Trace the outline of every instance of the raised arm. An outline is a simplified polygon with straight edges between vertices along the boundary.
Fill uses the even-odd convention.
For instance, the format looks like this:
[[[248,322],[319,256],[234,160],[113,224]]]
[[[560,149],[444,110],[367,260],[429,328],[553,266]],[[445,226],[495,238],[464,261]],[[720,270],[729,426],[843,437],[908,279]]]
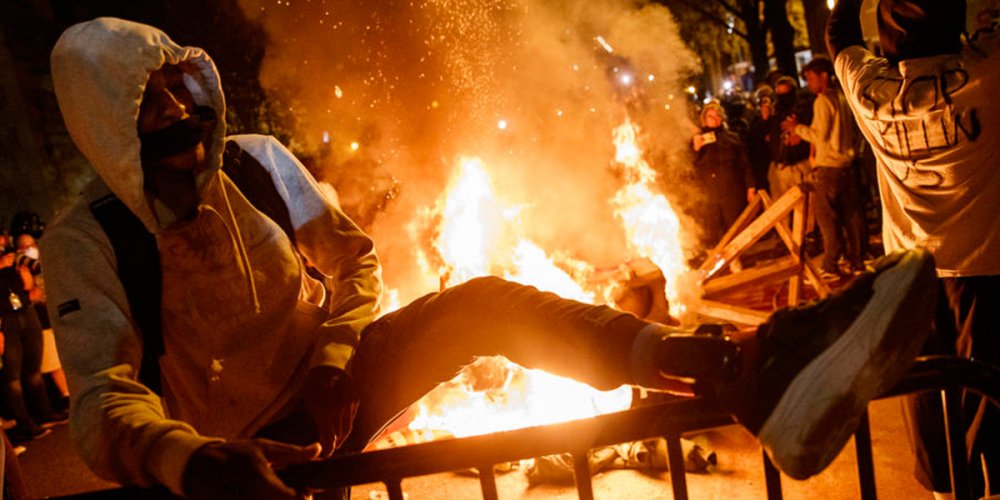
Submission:
[[[827,25],[826,36],[827,47],[830,54],[831,60],[835,61],[838,54],[848,47],[856,45],[865,46],[860,19],[860,13],[863,0],[838,0],[831,14]]]

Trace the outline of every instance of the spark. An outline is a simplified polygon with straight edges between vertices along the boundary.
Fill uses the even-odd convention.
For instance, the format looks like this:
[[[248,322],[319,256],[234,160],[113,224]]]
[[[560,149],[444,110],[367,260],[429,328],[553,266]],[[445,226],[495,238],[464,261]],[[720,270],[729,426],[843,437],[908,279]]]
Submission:
[[[649,74],[651,75],[648,75],[648,80],[650,81],[654,81],[655,78],[653,74]]]
[[[501,120],[498,121],[497,125],[498,129],[503,130],[505,130],[506,129],[508,124],[507,123],[506,121],[501,119]]]
[[[632,82],[632,76],[628,74],[623,74],[620,79],[623,85],[630,85]]]
[[[602,36],[598,36],[597,35],[596,40],[608,53],[613,53],[613,48],[606,42]]]
[[[338,86],[335,85],[334,92],[337,98],[342,98],[343,94],[342,89]]]
[[[357,142],[352,142],[350,145],[350,149],[354,151],[358,150],[359,148],[359,143]]]

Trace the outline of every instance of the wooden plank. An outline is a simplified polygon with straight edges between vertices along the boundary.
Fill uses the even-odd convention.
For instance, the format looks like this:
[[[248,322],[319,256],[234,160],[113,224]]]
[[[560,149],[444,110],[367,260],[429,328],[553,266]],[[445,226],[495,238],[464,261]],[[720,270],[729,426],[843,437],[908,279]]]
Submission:
[[[791,232],[785,220],[783,220],[775,226],[775,230],[776,230],[791,254],[797,255],[799,254],[798,247],[793,240]],[[761,191],[760,193],[765,209],[769,208],[773,203],[766,191]]]
[[[808,278],[809,282],[821,298],[825,297],[832,293],[832,290],[827,283],[821,279],[819,271],[813,263],[807,259],[803,268],[803,272],[806,278]]]
[[[744,325],[756,326],[765,322],[770,315],[770,313],[708,300],[702,300],[691,308],[700,315]]]
[[[758,241],[771,229],[787,216],[794,208],[799,199],[803,198],[803,191],[798,185],[789,190],[766,211],[737,236],[724,248],[722,252],[706,260],[702,267],[705,269],[704,273],[709,277],[728,264],[734,258]]]
[[[792,233],[793,243],[800,261],[803,256],[804,250],[802,246],[805,238],[806,223],[809,194],[805,193],[795,205],[793,214]],[[788,306],[792,306],[798,304],[801,294],[801,267],[799,272],[789,280]]]
[[[716,255],[741,231],[765,208],[761,195],[766,196],[766,192],[760,191],[759,193],[745,209],[713,249],[708,252],[708,257],[702,265],[700,270],[707,271],[706,265],[711,262],[714,255]]]
[[[800,261],[795,255],[789,255],[769,264],[757,266],[737,273],[718,277],[702,285],[703,296],[709,296],[723,292],[741,288],[760,285],[771,282],[784,280],[799,273]]]

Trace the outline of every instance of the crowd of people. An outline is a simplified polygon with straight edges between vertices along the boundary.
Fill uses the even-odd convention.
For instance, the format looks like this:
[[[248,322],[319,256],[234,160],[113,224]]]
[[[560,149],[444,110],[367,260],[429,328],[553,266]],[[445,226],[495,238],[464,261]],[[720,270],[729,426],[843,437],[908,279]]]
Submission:
[[[988,85],[966,85],[997,70],[987,62],[999,41],[984,33],[969,50],[952,3],[941,0],[881,0],[883,59],[867,52],[858,22],[861,0],[839,0],[830,21],[830,59],[818,57],[798,75],[778,75],[754,92],[756,109],[728,113],[724,103],[705,104],[691,147],[697,180],[713,201],[701,207],[709,247],[762,189],[776,199],[797,184],[812,184],[824,255],[821,266],[828,276],[855,275],[851,283],[820,302],[777,311],[755,331],[725,337],[696,335],[607,307],[583,304],[501,279],[483,277],[421,298],[381,316],[381,269],[372,240],[322,191],[302,164],[272,136],[225,134],[225,102],[217,69],[204,50],[178,45],[154,27],[106,17],[75,25],[64,32],[52,53],[52,78],[60,110],[74,142],[100,175],[54,220],[42,239],[45,287],[37,280],[42,260],[28,231],[3,245],[20,246],[0,259],[0,331],[4,332],[3,401],[15,419],[10,437],[30,441],[67,417],[43,392],[44,327],[32,304],[46,302],[69,379],[57,400],[72,395],[70,425],[76,451],[98,476],[127,485],[162,486],[187,498],[282,499],[343,498],[344,491],[312,492],[308,486],[283,484],[274,470],[338,453],[361,451],[400,411],[479,355],[497,355],[604,389],[629,384],[659,391],[712,397],[760,441],[782,473],[801,480],[824,470],[851,437],[872,398],[897,382],[922,350],[998,362],[992,333],[1000,259],[995,205],[1000,198],[1000,174],[990,167],[995,158]],[[867,250],[858,162],[862,134],[878,160],[887,255],[864,265]],[[947,458],[931,400],[913,397],[914,433],[928,488],[946,496]],[[996,452],[995,410],[983,410],[973,429],[972,453],[986,465]],[[989,496],[992,470],[984,465],[977,492]],[[933,80],[940,83],[899,96],[892,90]],[[907,141],[881,134],[893,126]],[[727,113],[744,122],[727,130]],[[800,75],[810,92],[799,91]]]
[[[714,248],[760,189],[776,200],[794,186],[808,183],[818,231],[810,235],[822,241],[821,278],[831,280],[859,274],[864,268],[863,260],[869,258],[866,198],[862,196],[871,186],[862,187],[860,153],[863,147],[853,116],[836,80],[833,65],[829,58],[817,56],[802,68],[801,74],[793,77],[775,71],[752,92],[753,99],[745,99],[741,89],[731,90],[722,101],[711,101],[702,105],[699,130],[692,139],[693,165],[696,181],[705,201],[698,204],[695,215],[702,229],[701,246],[705,249]],[[799,89],[799,77],[807,83],[807,89]]]
[[[18,457],[27,450],[23,443],[48,436],[53,426],[68,423],[69,396],[67,383],[58,356],[54,334],[48,319],[40,254],[36,239],[40,237],[44,229],[36,213],[20,212],[13,217],[10,229],[0,233],[0,308],[0,419],[7,477],[4,486],[3,498],[27,498],[26,485],[19,472]]]

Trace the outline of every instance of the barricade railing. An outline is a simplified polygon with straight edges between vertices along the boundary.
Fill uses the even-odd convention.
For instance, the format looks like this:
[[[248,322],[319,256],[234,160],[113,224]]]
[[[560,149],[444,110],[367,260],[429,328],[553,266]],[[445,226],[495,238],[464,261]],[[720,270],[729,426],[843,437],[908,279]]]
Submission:
[[[683,434],[734,424],[734,420],[709,398],[694,398],[645,406],[584,420],[457,439],[444,440],[364,453],[335,456],[329,459],[293,466],[278,472],[289,486],[326,489],[382,482],[391,500],[403,500],[402,479],[458,470],[477,469],[484,500],[499,500],[493,465],[568,452],[573,458],[578,496],[582,500],[594,500],[588,456],[591,449],[628,442],[663,437],[666,443],[670,484],[675,500],[688,500],[688,491],[680,439]],[[946,411],[946,422],[963,422],[960,405],[961,391],[968,390],[981,395],[996,405],[1000,402],[1000,369],[982,363],[954,357],[920,358],[900,384],[882,398],[927,391],[941,391]],[[949,426],[949,443],[955,499],[971,500],[963,427]],[[876,496],[869,424],[866,414],[856,435],[860,499],[875,500]],[[161,500],[178,498],[163,489],[120,488],[61,497],[65,500]],[[780,474],[765,454],[763,459],[768,500],[782,500]]]

